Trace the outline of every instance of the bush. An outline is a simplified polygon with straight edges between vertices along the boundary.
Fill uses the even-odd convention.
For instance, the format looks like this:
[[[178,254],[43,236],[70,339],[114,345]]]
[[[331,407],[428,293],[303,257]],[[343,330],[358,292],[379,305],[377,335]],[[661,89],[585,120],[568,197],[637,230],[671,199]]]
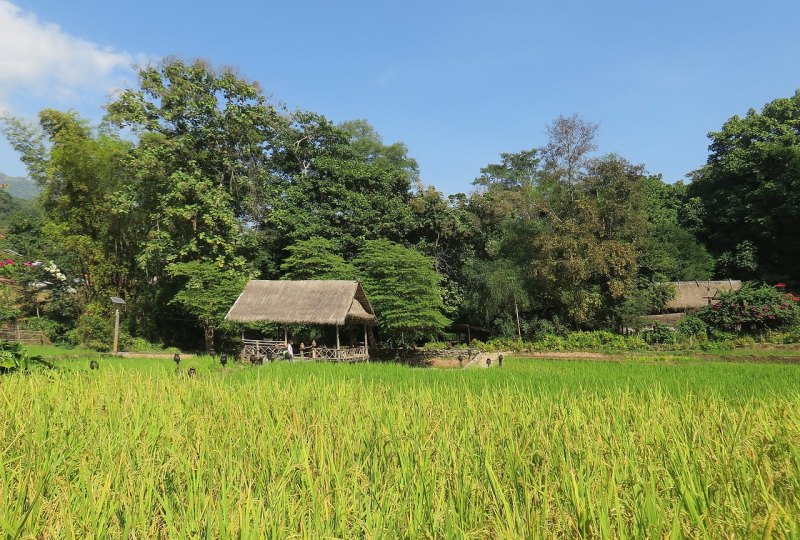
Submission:
[[[676,332],[672,328],[660,323],[654,323],[651,327],[642,331],[642,337],[647,344],[657,344],[676,343]]]
[[[522,341],[516,338],[502,337],[504,338],[491,338],[486,344],[486,351],[520,351],[524,349],[524,345]]]
[[[570,349],[574,350],[585,349],[599,349],[603,348],[620,349],[626,349],[627,345],[624,336],[606,331],[599,330],[588,332],[575,332],[568,335],[566,341],[566,346]]]
[[[531,344],[534,350],[545,351],[562,351],[567,349],[566,340],[560,336],[552,334],[544,334]]]
[[[679,319],[676,325],[676,330],[681,336],[690,337],[703,337],[707,336],[707,331],[708,327],[704,320],[692,313],[688,313]]]
[[[29,330],[43,332],[51,342],[55,343],[59,341],[64,337],[65,331],[64,325],[56,321],[46,318],[30,318],[25,320],[21,323],[23,327]]]
[[[91,306],[84,314],[79,317],[75,329],[68,332],[67,336],[70,342],[74,345],[100,351],[108,351],[112,348],[113,334],[113,324],[108,316],[104,315],[99,307]]]
[[[120,336],[120,349],[128,352],[151,353],[180,353],[181,351],[175,347],[165,347],[161,344],[157,343],[152,343],[141,337],[132,337],[128,335]]]
[[[427,350],[431,350],[435,351],[449,348],[448,342],[429,342],[424,344],[423,348]]]
[[[727,331],[740,331],[761,332],[768,329],[784,329],[800,324],[800,297],[784,291],[784,285],[772,286],[747,283],[739,290],[720,293],[718,303],[703,308],[697,311],[697,315],[711,327]]]

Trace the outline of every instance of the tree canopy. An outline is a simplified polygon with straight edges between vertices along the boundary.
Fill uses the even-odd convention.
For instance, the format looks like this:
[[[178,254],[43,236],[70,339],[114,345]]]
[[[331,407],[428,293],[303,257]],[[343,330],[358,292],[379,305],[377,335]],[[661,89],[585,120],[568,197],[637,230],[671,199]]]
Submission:
[[[25,268],[2,283],[6,318],[44,317],[59,339],[91,340],[110,314],[109,295],[126,297],[125,329],[130,335],[181,346],[212,346],[224,311],[247,276],[263,279],[361,279],[378,313],[380,335],[393,341],[441,338],[451,321],[480,326],[503,335],[529,337],[540,328],[619,329],[636,326],[637,317],[662,306],[670,294],[665,282],[713,278],[761,278],[799,286],[797,225],[800,221],[800,92],[728,120],[711,138],[709,161],[691,175],[691,184],[671,183],[618,155],[598,152],[598,125],[576,115],[559,117],[545,127],[545,137],[516,152],[504,152],[477,172],[472,192],[446,195],[424,182],[417,164],[402,142],[386,142],[365,119],[335,123],[318,112],[288,109],[269,100],[259,85],[231,69],[217,69],[206,62],[170,59],[138,69],[139,83],[113,97],[103,123],[95,127],[72,111],[43,110],[35,126],[7,116],[1,127],[42,192],[37,201],[25,204],[0,191],[0,246],[18,259],[6,268]],[[50,280],[50,264],[65,280]]]

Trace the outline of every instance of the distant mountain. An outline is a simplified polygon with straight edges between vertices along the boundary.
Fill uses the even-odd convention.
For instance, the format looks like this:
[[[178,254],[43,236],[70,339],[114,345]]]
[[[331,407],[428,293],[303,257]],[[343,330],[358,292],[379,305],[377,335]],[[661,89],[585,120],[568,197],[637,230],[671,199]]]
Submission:
[[[6,192],[17,198],[29,200],[35,199],[40,194],[40,189],[33,180],[25,177],[12,177],[2,173],[0,173],[0,184],[6,184],[10,185],[6,188]]]

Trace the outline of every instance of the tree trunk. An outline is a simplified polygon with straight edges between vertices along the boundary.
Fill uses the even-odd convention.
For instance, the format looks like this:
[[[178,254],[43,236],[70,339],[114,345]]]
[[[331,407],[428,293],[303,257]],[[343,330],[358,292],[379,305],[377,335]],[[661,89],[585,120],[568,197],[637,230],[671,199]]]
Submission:
[[[210,325],[204,326],[204,330],[205,348],[207,353],[211,351],[214,347],[214,327]]]

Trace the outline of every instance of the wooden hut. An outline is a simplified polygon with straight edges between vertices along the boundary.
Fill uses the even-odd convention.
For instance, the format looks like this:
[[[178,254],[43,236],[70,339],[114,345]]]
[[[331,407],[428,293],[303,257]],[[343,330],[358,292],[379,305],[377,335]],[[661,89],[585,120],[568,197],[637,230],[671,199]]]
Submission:
[[[250,280],[226,316],[226,320],[245,323],[266,322],[284,324],[284,342],[272,340],[253,340],[243,339],[243,357],[263,358],[275,353],[281,346],[286,347],[288,335],[285,325],[294,324],[327,325],[336,326],[336,348],[321,347],[314,351],[315,358],[342,361],[359,361],[369,359],[367,326],[376,326],[377,318],[359,281],[321,280],[291,281],[287,280]],[[339,337],[339,328],[346,325],[364,325],[364,345],[342,348]]]
[[[669,282],[675,291],[675,296],[667,303],[663,312],[646,316],[647,320],[658,322],[669,325],[673,325],[688,311],[716,303],[719,292],[739,290],[742,285],[741,281],[728,279],[715,281],[704,280]]]

